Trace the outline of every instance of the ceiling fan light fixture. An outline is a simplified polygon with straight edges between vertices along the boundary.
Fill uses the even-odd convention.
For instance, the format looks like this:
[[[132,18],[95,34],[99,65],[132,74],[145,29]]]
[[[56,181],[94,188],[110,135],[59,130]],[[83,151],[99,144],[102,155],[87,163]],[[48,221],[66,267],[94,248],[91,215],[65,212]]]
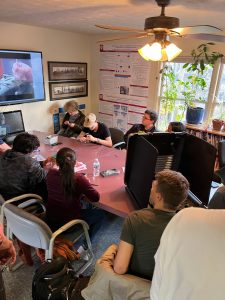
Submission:
[[[162,47],[160,43],[158,42],[154,42],[151,46],[148,44],[147,44],[143,47],[138,50],[138,52],[145,60],[150,61],[148,60],[156,61],[160,61],[162,57],[162,52],[161,54]]]
[[[181,49],[174,44],[175,43],[171,43],[165,47],[165,50],[167,55],[168,61],[172,61],[174,59],[179,55],[182,53],[182,49]]]

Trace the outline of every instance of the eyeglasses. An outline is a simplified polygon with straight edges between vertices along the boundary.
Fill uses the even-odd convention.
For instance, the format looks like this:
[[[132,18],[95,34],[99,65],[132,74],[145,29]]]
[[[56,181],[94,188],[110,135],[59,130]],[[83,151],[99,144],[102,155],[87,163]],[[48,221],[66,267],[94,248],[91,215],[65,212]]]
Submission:
[[[151,120],[151,119],[144,116],[142,118],[146,120]]]

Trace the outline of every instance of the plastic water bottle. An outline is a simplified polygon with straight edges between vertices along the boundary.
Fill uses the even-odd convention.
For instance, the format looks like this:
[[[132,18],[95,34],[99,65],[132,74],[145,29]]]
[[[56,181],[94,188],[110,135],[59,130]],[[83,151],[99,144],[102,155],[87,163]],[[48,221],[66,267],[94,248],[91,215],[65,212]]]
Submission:
[[[97,157],[94,161],[93,166],[93,176],[96,177],[100,175],[100,163]]]

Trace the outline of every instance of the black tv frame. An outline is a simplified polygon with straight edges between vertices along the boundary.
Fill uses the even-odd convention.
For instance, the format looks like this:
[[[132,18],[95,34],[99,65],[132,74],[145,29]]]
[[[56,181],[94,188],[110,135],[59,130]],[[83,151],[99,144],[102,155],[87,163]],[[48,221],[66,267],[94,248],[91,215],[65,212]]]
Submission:
[[[30,103],[46,101],[45,83],[44,76],[43,60],[43,56],[42,51],[32,50],[25,50],[7,49],[0,49],[0,51],[7,53],[17,53],[22,55],[23,53],[27,54],[32,53],[39,53],[40,55],[41,66],[42,76],[42,84],[43,96],[42,98],[26,99],[17,99],[15,98],[17,97],[11,97],[15,99],[9,100],[0,101],[0,106],[17,105],[26,103]]]

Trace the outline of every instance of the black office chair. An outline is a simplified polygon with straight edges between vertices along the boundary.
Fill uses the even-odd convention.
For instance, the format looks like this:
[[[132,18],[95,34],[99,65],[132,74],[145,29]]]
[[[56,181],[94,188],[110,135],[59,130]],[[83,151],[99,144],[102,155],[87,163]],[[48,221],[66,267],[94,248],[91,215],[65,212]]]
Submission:
[[[117,128],[109,128],[110,133],[111,135],[113,146],[113,148],[120,149],[124,149],[126,146],[124,139],[124,135],[123,131]]]

